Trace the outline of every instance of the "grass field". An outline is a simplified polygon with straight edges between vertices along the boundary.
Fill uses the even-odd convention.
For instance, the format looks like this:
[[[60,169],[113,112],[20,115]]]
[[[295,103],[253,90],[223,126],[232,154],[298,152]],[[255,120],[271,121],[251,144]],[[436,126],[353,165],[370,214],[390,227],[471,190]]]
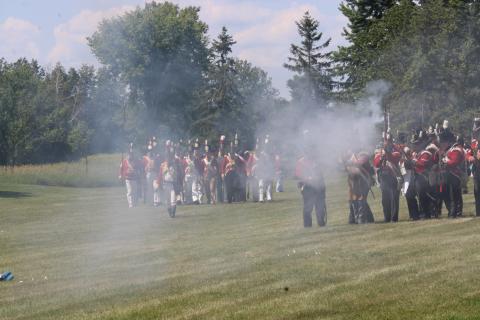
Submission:
[[[277,194],[275,203],[179,207],[176,219],[170,219],[164,209],[145,206],[127,210],[123,188],[70,188],[0,183],[0,271],[10,270],[15,274],[15,281],[0,283],[0,319],[314,319],[480,319],[480,219],[473,218],[473,202],[471,193],[465,197],[466,217],[454,220],[442,219],[409,223],[402,198],[401,223],[348,226],[345,184],[343,180],[330,184],[327,192],[329,216],[328,227],[306,229],[302,228],[300,196],[291,182],[287,187],[287,193]],[[378,189],[375,189],[377,199],[371,202],[377,221],[381,220]]]
[[[12,169],[7,167],[0,171],[0,183],[32,184],[50,186],[79,187],[110,187],[119,185],[118,177],[119,165],[121,161],[121,154],[100,154],[88,157],[88,164],[84,158],[74,162],[65,162],[41,165],[25,165],[17,166]]]

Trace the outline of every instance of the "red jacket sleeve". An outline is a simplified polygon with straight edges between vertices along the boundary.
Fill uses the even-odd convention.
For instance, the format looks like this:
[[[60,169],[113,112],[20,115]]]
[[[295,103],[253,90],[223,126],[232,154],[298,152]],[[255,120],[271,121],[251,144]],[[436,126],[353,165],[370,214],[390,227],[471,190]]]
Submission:
[[[457,166],[463,162],[464,161],[464,157],[463,153],[459,150],[456,150],[456,149],[449,152],[448,151],[447,158],[447,166],[449,167],[453,167]]]
[[[374,158],[373,163],[373,164],[375,168],[379,168],[381,167],[382,157],[381,153],[377,153]]]

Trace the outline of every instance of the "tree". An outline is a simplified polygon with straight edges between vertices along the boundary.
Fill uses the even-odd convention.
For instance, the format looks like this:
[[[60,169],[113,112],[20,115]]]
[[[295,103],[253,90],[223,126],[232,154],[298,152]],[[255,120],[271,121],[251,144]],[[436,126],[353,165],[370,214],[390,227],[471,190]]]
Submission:
[[[351,44],[348,46],[340,46],[332,56],[335,63],[335,75],[339,80],[338,84],[342,92],[341,98],[349,100],[358,96],[369,81],[375,80],[375,76],[371,74],[371,64],[375,62],[382,53],[383,45],[391,39],[390,37],[381,37],[386,34],[378,33],[371,33],[371,28],[377,24],[383,18],[387,11],[398,2],[394,0],[346,0],[341,3],[339,9],[349,21],[347,28],[344,28],[343,36]],[[411,0],[403,1],[413,4]],[[388,32],[392,30],[384,30]]]
[[[322,50],[327,48],[330,44],[331,38],[320,44],[323,34],[319,29],[319,22],[312,17],[307,10],[301,20],[296,22],[298,32],[302,39],[301,44],[299,45],[292,44],[290,49],[291,55],[288,59],[289,63],[285,63],[284,67],[296,73],[293,79],[289,80],[287,84],[289,86],[293,101],[302,103],[310,107],[325,108],[325,101],[330,97],[333,87],[333,82],[330,67],[331,67],[330,52],[323,53]]]
[[[129,85],[133,94],[139,94],[147,107],[149,120],[147,124],[151,131],[155,131],[159,126],[168,126],[174,134],[179,134],[191,125],[191,111],[195,104],[194,95],[203,83],[203,76],[208,67],[207,30],[207,25],[199,20],[199,7],[188,7],[180,9],[177,5],[168,2],[160,3],[152,2],[146,4],[144,8],[138,8],[119,17],[103,21],[96,32],[88,39],[90,47],[101,63],[106,67],[116,76]]]

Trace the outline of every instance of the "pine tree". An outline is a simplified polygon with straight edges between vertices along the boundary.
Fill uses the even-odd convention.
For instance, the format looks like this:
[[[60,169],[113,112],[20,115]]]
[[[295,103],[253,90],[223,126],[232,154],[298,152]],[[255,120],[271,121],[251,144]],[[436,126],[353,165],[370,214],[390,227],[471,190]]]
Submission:
[[[333,87],[333,82],[331,72],[331,62],[330,58],[331,52],[322,52],[330,45],[331,37],[322,43],[322,39],[323,33],[319,31],[319,22],[312,17],[307,10],[301,20],[296,22],[298,32],[302,39],[300,46],[292,43],[290,49],[291,55],[288,59],[289,63],[284,64],[285,68],[296,73],[293,79],[290,79],[287,84],[290,89],[293,101],[310,106],[322,107],[331,94]]]

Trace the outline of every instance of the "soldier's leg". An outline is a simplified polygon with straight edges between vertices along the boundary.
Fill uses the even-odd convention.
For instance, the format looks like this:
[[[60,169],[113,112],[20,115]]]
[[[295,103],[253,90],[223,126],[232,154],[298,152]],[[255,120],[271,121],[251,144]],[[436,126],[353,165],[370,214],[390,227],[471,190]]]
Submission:
[[[374,223],[374,216],[372,211],[370,207],[366,198],[365,198],[364,202],[365,218],[366,223]]]
[[[451,207],[453,211],[452,217],[457,217],[462,215],[462,204],[463,206],[462,192],[461,179],[453,175],[451,175],[451,184],[452,190],[451,194],[452,196],[451,201],[452,199]]]
[[[251,185],[250,183],[251,189],[252,201],[254,202],[258,202],[259,200],[259,182],[255,177],[251,177]]]
[[[152,184],[153,184],[153,202],[155,207],[159,206],[161,201],[160,196],[160,187],[157,181],[154,180]]]
[[[173,218],[174,216],[175,218],[176,208],[176,194],[174,186],[173,185],[170,187],[169,194],[169,202],[171,210],[170,216]]]
[[[137,180],[130,180],[131,185],[132,203],[134,207],[137,206],[139,197],[138,195],[139,193],[139,181]]]
[[[145,200],[146,204],[147,202],[151,205],[153,202],[153,177],[154,179],[153,173],[148,172],[146,176],[145,196]]]
[[[134,205],[133,199],[133,195],[132,180],[125,180],[125,183],[127,192],[126,197],[127,195],[127,200],[129,208],[132,208]]]
[[[392,222],[398,222],[399,214],[399,207],[400,191],[397,187],[394,191],[393,189],[393,199],[392,203],[393,203]]]
[[[264,202],[264,198],[265,190],[264,191],[265,185],[265,180],[263,179],[259,179],[258,186],[259,186],[258,190],[259,192],[258,194],[259,202]]]
[[[204,188],[206,199],[207,199],[207,203],[210,204],[212,200],[210,186],[209,180],[206,178],[204,178],[203,181]]]
[[[217,200],[216,192],[217,186],[216,187],[217,181],[216,177],[212,177],[209,182],[211,193],[211,200],[212,204],[216,204]]]
[[[325,226],[326,224],[326,212],[325,193],[325,189],[314,192],[316,193],[315,194],[315,210],[316,214],[317,222],[319,226]]]
[[[272,194],[273,182],[272,180],[268,180],[267,183],[265,193],[266,191],[266,200],[268,201],[272,201]]]
[[[311,216],[315,203],[315,195],[311,188],[307,187],[304,187],[302,191],[303,201],[303,217],[304,227],[311,227],[312,225],[312,216]]]
[[[349,200],[349,224],[354,224],[356,223],[355,216],[355,209],[354,202],[353,200]]]
[[[393,202],[393,193],[391,189],[391,184],[390,182],[385,175],[382,175],[380,179],[380,183],[382,199],[382,204],[384,216],[384,221],[386,222],[390,222],[392,218],[392,214],[393,208],[392,206]]]
[[[217,196],[218,202],[222,203],[224,202],[223,181],[220,175],[217,175],[216,186],[217,192]]]

